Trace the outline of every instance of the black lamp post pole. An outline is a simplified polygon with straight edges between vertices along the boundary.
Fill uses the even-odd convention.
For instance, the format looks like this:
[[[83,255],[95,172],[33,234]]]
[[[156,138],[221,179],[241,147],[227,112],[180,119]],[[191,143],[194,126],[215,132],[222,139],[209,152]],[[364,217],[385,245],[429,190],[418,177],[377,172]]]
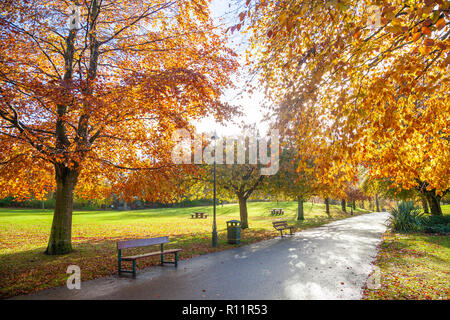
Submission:
[[[216,216],[216,141],[217,137],[215,133],[214,138],[215,142],[214,149],[214,180],[213,185],[214,183],[213,192],[213,222],[212,241],[212,247],[216,248],[217,246],[218,238],[217,240],[217,235]]]

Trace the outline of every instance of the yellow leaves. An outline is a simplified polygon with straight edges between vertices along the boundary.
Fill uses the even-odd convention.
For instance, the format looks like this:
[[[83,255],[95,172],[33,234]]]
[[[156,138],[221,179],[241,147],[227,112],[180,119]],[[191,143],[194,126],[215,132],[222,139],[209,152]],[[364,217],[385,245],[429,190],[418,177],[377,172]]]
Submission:
[[[430,54],[431,50],[432,49],[428,46],[423,46],[419,48],[419,52],[423,55],[426,56]]]
[[[415,183],[409,179],[417,172],[426,172],[427,180],[434,181],[434,186],[444,186],[433,174],[434,167],[427,172],[420,167],[425,161],[420,150],[426,148],[427,153],[436,156],[440,151],[429,146],[423,147],[419,138],[422,134],[430,141],[442,140],[441,135],[446,122],[443,112],[449,103],[441,98],[447,96],[449,80],[447,71],[449,58],[444,50],[448,50],[448,41],[439,40],[436,30],[445,30],[445,21],[441,20],[443,8],[431,3],[424,9],[422,3],[418,4],[421,10],[411,6],[404,6],[398,2],[378,2],[382,13],[382,28],[375,31],[367,27],[367,13],[362,14],[358,12],[359,7],[349,2],[348,12],[340,12],[338,8],[331,6],[332,14],[320,8],[312,13],[310,6],[298,0],[274,11],[267,10],[261,18],[263,29],[254,28],[255,38],[253,43],[260,46],[263,53],[259,65],[264,71],[264,82],[272,100],[276,103],[292,105],[288,108],[274,108],[280,115],[279,120],[296,135],[298,144],[302,146],[300,152],[314,158],[324,175],[327,171],[339,172],[355,165],[365,165],[382,177],[393,175],[402,183]],[[302,30],[294,36],[287,31],[289,18],[295,21],[295,30]],[[291,55],[295,63],[286,65],[287,59]],[[364,1],[361,5],[369,6],[372,2]],[[345,15],[349,12],[355,13],[350,18]],[[334,167],[337,161],[341,167]],[[273,30],[282,30],[275,34]]]
[[[403,20],[400,18],[393,18],[391,21],[391,25],[395,26],[399,26],[401,27],[403,23]]]
[[[398,25],[391,25],[393,26],[388,26],[386,29],[388,32],[396,34],[402,33],[404,30],[402,26]]]
[[[414,42],[421,38],[422,34],[421,32],[418,32],[414,33],[414,34],[412,38],[412,42],[413,40]]]
[[[288,18],[288,15],[284,10],[279,16],[278,18],[279,24],[283,26],[284,24],[285,26]]]

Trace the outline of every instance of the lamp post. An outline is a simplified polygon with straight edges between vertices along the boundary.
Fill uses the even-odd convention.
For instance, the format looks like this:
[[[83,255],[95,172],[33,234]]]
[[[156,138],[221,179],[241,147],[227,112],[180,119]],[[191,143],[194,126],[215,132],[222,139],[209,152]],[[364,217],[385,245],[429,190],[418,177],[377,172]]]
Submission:
[[[216,146],[217,134],[215,131],[212,137],[214,141],[214,163],[213,172],[214,170],[213,177],[214,175],[213,183],[214,187],[213,188],[213,220],[212,241],[212,247],[217,248],[217,241],[218,243],[217,235],[216,214]]]

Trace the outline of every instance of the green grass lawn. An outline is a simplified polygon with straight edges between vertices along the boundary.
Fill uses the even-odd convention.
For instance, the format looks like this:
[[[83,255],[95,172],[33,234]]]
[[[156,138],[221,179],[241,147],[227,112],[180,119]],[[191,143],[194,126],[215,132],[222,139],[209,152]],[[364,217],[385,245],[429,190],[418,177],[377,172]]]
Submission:
[[[442,211],[444,215],[450,215],[450,204],[448,205],[446,205],[442,206]]]
[[[128,211],[75,211],[73,215],[72,237],[74,252],[61,256],[48,256],[44,254],[50,232],[53,210],[19,209],[8,209],[0,208],[0,297],[4,298],[36,291],[42,289],[65,284],[67,277],[66,270],[68,266],[73,264],[81,266],[82,281],[116,273],[117,253],[115,244],[117,240],[146,237],[169,236],[172,242],[167,247],[179,247],[183,249],[180,255],[180,260],[206,253],[228,249],[234,246],[226,243],[226,221],[239,218],[239,209],[237,203],[217,207],[217,221],[219,241],[219,248],[211,249],[212,207],[169,208]],[[331,205],[331,219],[326,215],[324,204],[305,203],[305,221],[296,223],[297,202],[248,202],[249,228],[240,233],[242,245],[274,237],[279,235],[272,227],[271,221],[282,219],[296,225],[297,230],[318,226],[334,220],[349,217],[340,210],[340,206]],[[158,257],[138,260],[138,269],[158,263]],[[209,215],[207,219],[190,219],[190,214],[195,211],[203,211]],[[285,209],[285,216],[271,216],[269,210],[274,207]],[[149,249],[145,248],[140,250],[130,250],[129,253],[138,253]],[[367,210],[357,209],[356,214],[368,212]]]
[[[427,299],[450,299],[450,236],[446,235],[442,235],[418,233],[394,233],[388,232],[385,236],[377,259],[376,264],[380,269],[381,277],[381,288],[374,290],[365,289],[365,299],[418,299],[422,300]],[[450,215],[450,204],[442,207],[444,215]]]

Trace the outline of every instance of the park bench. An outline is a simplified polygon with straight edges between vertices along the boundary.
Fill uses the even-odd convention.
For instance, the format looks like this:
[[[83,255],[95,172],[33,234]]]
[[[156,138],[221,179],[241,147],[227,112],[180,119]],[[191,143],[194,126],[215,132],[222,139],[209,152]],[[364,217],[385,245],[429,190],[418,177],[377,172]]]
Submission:
[[[174,264],[177,268],[178,260],[178,252],[183,249],[174,249],[164,250],[164,244],[169,242],[169,238],[166,236],[162,237],[130,240],[117,242],[118,256],[118,271],[119,275],[122,273],[132,273],[135,278],[136,274],[136,260],[142,258],[150,257],[151,256],[160,255],[161,261],[161,266],[165,263],[169,263]],[[146,253],[140,255],[128,256],[122,257],[122,250],[131,248],[144,247],[154,245],[160,245],[160,251]],[[122,269],[122,261],[132,261],[132,270],[128,270]],[[163,256],[167,254],[174,254],[174,261],[165,261]]]
[[[273,226],[276,230],[280,231],[281,235],[282,238],[283,236],[283,230],[289,229],[290,231],[290,235],[292,235],[292,229],[295,227],[287,225],[287,221],[275,221],[271,223],[273,224]]]
[[[194,212],[194,214],[191,214],[191,218],[194,219],[204,219],[202,218],[206,219],[207,217],[207,215],[203,212]]]
[[[283,215],[284,213],[283,208],[273,208],[271,211],[271,215]]]

